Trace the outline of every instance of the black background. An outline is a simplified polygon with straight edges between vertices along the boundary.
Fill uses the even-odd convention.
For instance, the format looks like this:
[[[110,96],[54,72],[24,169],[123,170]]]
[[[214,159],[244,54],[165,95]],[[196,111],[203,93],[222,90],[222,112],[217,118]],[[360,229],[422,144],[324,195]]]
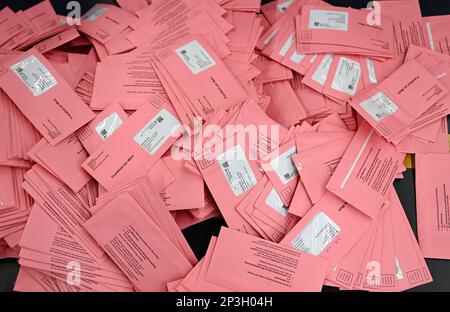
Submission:
[[[200,258],[205,254],[211,235],[217,235],[221,226],[225,224],[223,220],[214,218],[191,227],[187,229],[183,232],[197,257]],[[416,234],[416,222],[414,184],[414,170],[408,169],[403,180],[398,180],[394,183],[396,189],[412,227]],[[412,291],[450,291],[450,260],[436,260],[426,259],[435,282],[412,289]],[[5,259],[0,261],[0,291],[12,291],[14,283],[19,267],[15,259]],[[441,15],[445,15],[450,14],[450,0],[420,0],[422,16]],[[16,11],[30,7],[40,2],[40,0],[0,0],[0,9],[7,6]],[[343,1],[328,0],[329,3],[338,6],[350,6],[356,8],[366,7],[368,1]],[[57,13],[65,16],[68,12],[66,5],[70,0],[52,0],[51,2]],[[110,3],[115,4],[115,1],[111,0],[96,1],[94,0],[79,0],[82,12],[87,11],[90,7],[96,3]],[[324,290],[329,291],[335,291],[330,287],[325,287]],[[271,1],[263,0],[262,3],[266,3]]]

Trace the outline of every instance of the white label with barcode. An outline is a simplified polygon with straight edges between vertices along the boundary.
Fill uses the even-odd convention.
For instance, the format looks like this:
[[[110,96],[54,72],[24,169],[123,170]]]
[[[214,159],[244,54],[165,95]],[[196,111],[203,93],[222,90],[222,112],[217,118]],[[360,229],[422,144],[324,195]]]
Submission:
[[[349,16],[348,12],[337,11],[325,10],[310,10],[309,21],[309,29],[326,29],[344,31],[348,31],[348,26]]]
[[[135,141],[151,155],[155,154],[164,143],[175,133],[176,133],[181,125],[180,121],[165,109],[162,109],[159,113],[152,118],[138,133],[134,138],[134,142]]]
[[[370,57],[366,57],[366,62],[369,76],[369,80],[371,84],[376,84],[378,83],[377,79],[374,65],[372,60]]]
[[[181,59],[191,71],[193,74],[197,74],[217,64],[214,60],[197,40],[194,40],[180,47],[175,50],[178,55]]]
[[[296,249],[301,251],[312,255],[319,256],[322,252],[341,231],[340,227],[323,212],[319,211],[309,222],[297,235],[291,242],[291,246]]]
[[[99,17],[105,13],[108,9],[109,8],[103,7],[94,7],[89,10],[83,15],[82,19],[90,21],[94,21]]]
[[[279,195],[275,189],[273,188],[269,194],[265,201],[266,204],[277,212],[281,215],[285,217],[289,216],[288,215],[288,211],[286,206],[282,201]]]
[[[398,109],[398,107],[387,95],[380,91],[370,98],[364,101],[360,102],[360,106],[377,122],[379,122],[383,119],[395,113]]]
[[[34,96],[38,96],[44,93],[56,85],[57,85],[57,81],[54,77],[49,71],[40,61],[40,60],[33,55],[30,55],[19,62],[15,64],[10,67],[13,72],[19,77],[32,93]]]
[[[328,74],[332,63],[333,57],[334,55],[329,53],[324,56],[319,65],[313,74],[311,78],[313,80],[317,82],[322,85],[324,85],[328,77]]]
[[[236,197],[250,189],[257,183],[255,176],[240,145],[236,145],[236,146],[217,156],[217,160],[223,173]]]
[[[270,164],[272,168],[277,174],[277,175],[283,184],[286,184],[293,179],[298,176],[297,170],[292,160],[292,156],[297,153],[296,147],[294,146],[279,156],[271,160]]]
[[[96,125],[95,129],[98,134],[103,141],[105,140],[122,125],[123,122],[117,112],[114,112],[111,114]]]
[[[361,71],[360,64],[358,61],[354,61],[345,57],[340,57],[336,71],[331,85],[332,89],[354,96],[360,79]]]

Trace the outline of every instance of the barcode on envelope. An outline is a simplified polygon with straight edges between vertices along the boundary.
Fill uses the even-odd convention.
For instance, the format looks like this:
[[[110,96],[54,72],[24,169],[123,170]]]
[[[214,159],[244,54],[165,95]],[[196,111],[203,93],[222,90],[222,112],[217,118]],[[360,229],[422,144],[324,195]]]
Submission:
[[[176,49],[175,51],[181,59],[194,75],[199,73],[215,65],[216,65],[215,61],[201,44],[196,40],[194,40]]]
[[[377,122],[379,122],[385,118],[395,113],[398,109],[398,107],[387,95],[380,91],[370,98],[364,101],[360,102],[360,106]]]
[[[38,96],[44,93],[56,85],[58,83],[54,77],[44,65],[34,55],[30,55],[19,62],[11,66],[11,69],[17,76],[27,87],[31,91],[34,96]]]
[[[339,226],[329,217],[322,211],[320,211],[309,222],[297,235],[291,242],[292,247],[301,251],[317,256],[324,250],[339,233],[341,230]]]

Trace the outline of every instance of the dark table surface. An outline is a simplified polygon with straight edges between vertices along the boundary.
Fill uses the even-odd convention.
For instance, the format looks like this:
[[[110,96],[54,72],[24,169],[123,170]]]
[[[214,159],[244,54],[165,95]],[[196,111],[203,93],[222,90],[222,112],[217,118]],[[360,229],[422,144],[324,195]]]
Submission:
[[[225,224],[223,220],[214,218],[193,226],[183,231],[183,232],[197,257],[200,258],[205,254],[211,235],[217,235],[221,226]],[[416,233],[415,189],[415,174],[414,169],[408,169],[404,179],[395,181],[395,187],[402,203],[407,216],[414,231]],[[450,260],[441,260],[427,259],[428,266],[435,282],[412,289],[412,291],[438,291],[442,292],[450,291]],[[4,259],[0,261],[0,292],[10,291],[14,288],[14,283],[19,267],[16,259]],[[421,0],[420,3],[423,16],[440,15],[446,15],[450,14],[450,0]],[[15,11],[27,8],[40,2],[40,0],[2,0],[0,3],[0,9],[7,5]],[[367,1],[345,1],[327,0],[327,2],[337,6],[351,6],[355,8],[359,8],[366,7]],[[66,5],[70,0],[50,0],[58,14],[63,15],[67,14]],[[105,0],[101,1],[89,0],[79,0],[83,12],[87,11],[90,7],[96,3],[115,3],[115,0]],[[334,289],[330,287],[324,287],[328,291],[333,291]],[[263,1],[261,2],[265,3],[270,1]]]

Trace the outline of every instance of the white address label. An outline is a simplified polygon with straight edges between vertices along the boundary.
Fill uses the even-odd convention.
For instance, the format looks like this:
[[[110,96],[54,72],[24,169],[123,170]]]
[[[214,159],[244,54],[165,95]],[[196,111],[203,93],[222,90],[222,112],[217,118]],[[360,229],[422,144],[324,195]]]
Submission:
[[[380,91],[370,98],[366,100],[361,102],[360,105],[376,122],[380,122],[383,119],[391,115],[397,111],[398,107],[387,95]]]
[[[348,24],[349,16],[348,12],[337,11],[325,10],[310,10],[309,23],[309,29],[324,29],[344,31],[348,31]]]
[[[296,147],[294,146],[276,158],[271,160],[270,164],[273,169],[277,174],[282,183],[286,184],[293,179],[298,176],[298,172],[292,160],[292,156],[297,153]]]
[[[97,133],[103,141],[105,140],[122,125],[123,121],[117,113],[118,112],[114,112],[111,114],[96,125],[95,129]]]
[[[215,61],[197,40],[194,40],[180,47],[175,50],[178,55],[181,59],[191,71],[193,74],[197,74],[211,67],[216,65]]]
[[[30,55],[19,62],[15,64],[10,67],[13,72],[19,77],[32,93],[34,96],[38,96],[44,93],[50,89],[57,85],[57,81],[54,77],[49,71],[40,61],[40,60],[33,55]]]
[[[223,173],[236,197],[243,193],[252,188],[257,182],[253,172],[250,166],[240,145],[236,145],[236,146],[217,156],[217,160]]]
[[[155,154],[164,143],[178,130],[181,125],[180,121],[167,111],[168,110],[163,109],[159,113],[152,118],[138,133],[134,138],[135,141],[151,155]]]
[[[338,64],[332,83],[331,87],[335,90],[354,96],[360,79],[361,73],[360,63],[358,61],[354,61],[345,57],[340,57]]]
[[[339,226],[324,213],[321,211],[316,214],[306,226],[298,234],[291,242],[291,246],[294,248],[309,254],[317,256],[321,254],[321,253],[338,234],[341,230]]]
[[[287,208],[282,201],[279,195],[274,188],[273,188],[269,194],[265,201],[266,204],[277,212],[281,215],[285,217],[287,217],[288,216],[288,212]]]

